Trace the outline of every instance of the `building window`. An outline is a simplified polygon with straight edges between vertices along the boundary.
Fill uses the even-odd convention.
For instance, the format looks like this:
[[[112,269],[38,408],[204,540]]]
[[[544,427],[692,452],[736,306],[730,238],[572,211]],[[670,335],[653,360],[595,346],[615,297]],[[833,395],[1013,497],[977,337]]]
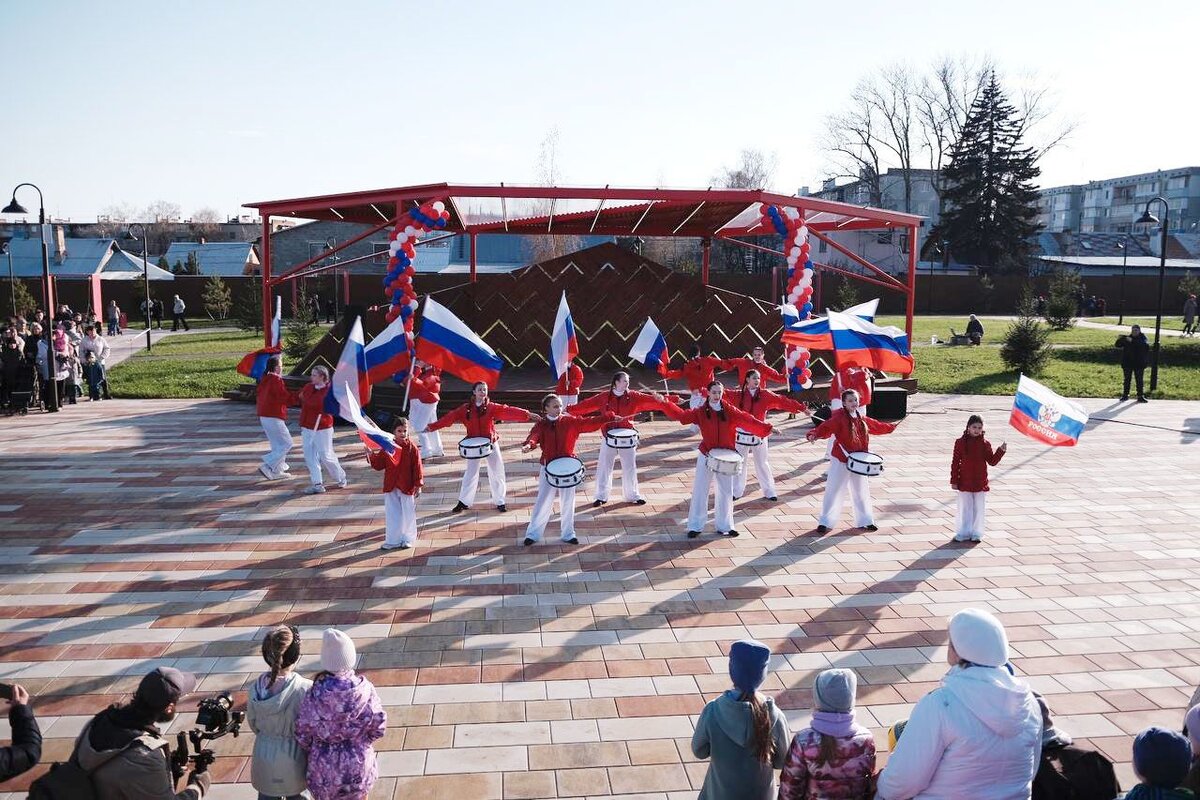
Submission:
[[[899,249],[902,254],[908,254],[909,250],[909,237],[907,231],[903,231],[900,233],[899,244]]]
[[[819,240],[818,252],[823,254],[828,252],[828,242],[823,239]]]
[[[372,263],[386,265],[389,261],[390,255],[388,242],[371,242],[373,256]]]
[[[1178,190],[1187,188],[1188,184],[1188,176],[1180,176],[1169,179],[1167,186],[1168,190]]]

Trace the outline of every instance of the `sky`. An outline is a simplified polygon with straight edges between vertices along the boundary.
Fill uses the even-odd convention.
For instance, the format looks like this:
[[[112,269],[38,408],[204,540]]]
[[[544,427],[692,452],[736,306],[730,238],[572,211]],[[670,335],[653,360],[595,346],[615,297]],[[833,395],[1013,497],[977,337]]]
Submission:
[[[83,221],[118,203],[140,208],[160,199],[179,204],[185,217],[206,206],[232,217],[244,202],[431,182],[535,182],[542,141],[556,130],[559,183],[575,185],[702,187],[747,147],[775,156],[773,187],[789,194],[832,173],[820,143],[825,117],[844,108],[857,81],[896,62],[924,68],[944,56],[991,57],[1009,83],[1036,83],[1051,88],[1056,123],[1077,125],[1068,142],[1043,157],[1041,185],[1051,186],[1200,163],[1200,75],[1195,59],[1200,3],[1189,0],[1136,4],[1103,0],[929,0],[837,3],[640,0],[508,2],[268,2],[249,0],[68,2],[0,0],[0,32],[6,68],[0,190],[27,180],[43,188],[49,215]]]

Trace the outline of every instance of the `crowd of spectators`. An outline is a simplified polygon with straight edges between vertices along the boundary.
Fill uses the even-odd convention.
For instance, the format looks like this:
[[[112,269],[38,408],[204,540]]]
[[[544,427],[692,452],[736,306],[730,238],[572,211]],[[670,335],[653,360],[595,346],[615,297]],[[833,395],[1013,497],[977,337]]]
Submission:
[[[0,406],[6,414],[25,413],[32,407],[57,412],[62,405],[73,405],[86,395],[91,400],[110,399],[106,369],[110,348],[101,331],[101,324],[91,311],[85,316],[63,304],[52,319],[47,319],[45,312],[39,309],[28,319],[22,316],[10,317],[0,324]],[[46,337],[47,326],[51,337]]]

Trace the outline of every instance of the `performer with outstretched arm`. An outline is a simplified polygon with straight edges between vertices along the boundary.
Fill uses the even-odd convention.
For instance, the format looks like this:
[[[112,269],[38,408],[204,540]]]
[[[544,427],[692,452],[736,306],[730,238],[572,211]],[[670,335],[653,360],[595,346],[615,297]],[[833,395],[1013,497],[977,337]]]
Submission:
[[[855,509],[855,525],[868,531],[879,530],[874,523],[868,476],[849,471],[847,464],[849,453],[869,451],[869,434],[883,435],[894,431],[897,425],[869,418],[861,411],[858,391],[846,389],[841,394],[842,408],[834,411],[828,420],[806,434],[806,439],[811,442],[821,438],[834,437],[833,448],[829,463],[822,512],[817,529],[817,533],[826,533],[838,520],[848,490]]]
[[[742,389],[730,392],[730,403],[739,409],[764,422],[769,411],[786,411],[793,414],[808,413],[806,404],[780,395],[761,387],[758,370],[752,369],[748,371]],[[769,437],[759,437],[758,444],[737,444],[737,451],[744,459],[743,468],[734,481],[733,494],[735,501],[744,495],[749,471],[749,461],[752,457],[758,482],[765,498],[771,501],[778,499],[769,458]]]

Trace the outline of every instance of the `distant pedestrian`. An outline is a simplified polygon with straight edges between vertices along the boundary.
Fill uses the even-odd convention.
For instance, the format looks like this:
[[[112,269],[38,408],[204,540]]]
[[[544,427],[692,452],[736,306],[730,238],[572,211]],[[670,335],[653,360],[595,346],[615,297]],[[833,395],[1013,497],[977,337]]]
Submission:
[[[966,329],[966,335],[971,345],[981,345],[982,339],[984,335],[984,329],[982,325],[975,314],[970,314]]]
[[[329,324],[333,324],[336,319],[336,312],[337,308],[335,299],[331,298],[326,301],[325,304],[326,322]]]
[[[88,326],[84,337],[79,346],[79,354],[88,388],[90,400],[111,399],[106,378],[106,362],[110,352],[110,348],[106,340],[98,334],[95,326]]]
[[[162,323],[164,315],[164,306],[161,299],[154,299],[152,302],[152,308],[151,312],[153,321],[156,329],[162,329]]]
[[[173,323],[172,332],[178,331],[181,325],[185,331],[191,330],[185,318],[186,304],[177,293],[173,298]]]
[[[107,329],[108,336],[118,336],[121,311],[115,300],[110,300],[106,311]]]
[[[310,307],[314,324],[320,323],[322,306],[319,295],[314,294],[311,298],[310,303]]]
[[[1196,332],[1197,328],[1196,320],[1197,316],[1197,298],[1195,294],[1189,294],[1183,306],[1183,334],[1186,336],[1194,336]]]
[[[1116,341],[1115,346],[1123,351],[1121,361],[1124,377],[1122,394],[1120,398],[1121,402],[1128,401],[1131,379],[1135,378],[1137,393],[1137,402],[1142,403],[1148,402],[1144,395],[1143,379],[1149,356],[1149,344],[1139,325],[1131,325],[1131,333],[1127,335],[1120,335]]]

